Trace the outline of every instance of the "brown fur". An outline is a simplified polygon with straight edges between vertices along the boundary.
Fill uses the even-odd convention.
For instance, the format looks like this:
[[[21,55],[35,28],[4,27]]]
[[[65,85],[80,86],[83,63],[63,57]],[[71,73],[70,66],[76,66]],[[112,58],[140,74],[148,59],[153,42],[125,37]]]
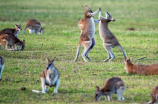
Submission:
[[[38,20],[34,19],[29,19],[31,20],[28,20],[25,27],[23,32],[21,33],[24,33],[27,28],[30,29],[36,30],[35,31],[36,35],[37,33],[42,31],[43,30],[45,29],[43,28],[42,28],[41,24]]]
[[[18,24],[15,24],[15,28],[6,28],[0,31],[0,35],[5,33],[9,33],[15,35],[17,37],[18,34],[21,29],[22,31],[21,24],[17,25]]]
[[[99,26],[99,33],[101,38],[103,42],[103,45],[106,50],[108,53],[108,58],[103,61],[108,61],[110,59],[111,62],[115,57],[115,56],[111,50],[111,48],[119,47],[121,50],[125,58],[126,56],[126,55],[122,47],[113,33],[109,30],[108,25],[110,21],[115,21],[115,19],[113,19],[111,15],[107,12],[106,14],[106,18],[102,17],[101,14],[101,10],[100,8],[99,15],[99,21],[100,19]]]
[[[94,47],[95,43],[94,35],[95,33],[95,26],[94,21],[92,17],[95,15],[96,15],[96,13],[100,10],[97,10],[97,11],[93,13],[91,9],[87,6],[86,5],[86,9],[84,13],[84,19],[80,20],[78,23],[79,29],[80,27],[81,33],[80,40],[79,40],[77,53],[76,54],[76,58],[73,60],[76,61],[77,59],[79,54],[80,46],[82,45],[84,46],[84,50],[82,54],[82,58],[83,58],[86,63],[88,61],[83,57],[86,56],[91,62],[91,60],[88,55],[91,49]],[[82,25],[83,26],[79,26],[81,23]]]
[[[117,94],[117,90],[121,89],[119,88],[122,87],[122,89],[120,90],[124,91],[125,89],[125,85],[121,78],[115,77],[110,78],[108,81],[107,81],[102,89],[99,89],[98,85],[96,88],[95,99],[97,101],[99,97],[103,96],[107,96],[105,97],[110,96],[110,100],[112,100],[112,94]],[[119,100],[121,100],[120,98]],[[122,94],[121,95],[122,97]]]
[[[4,45],[6,50],[8,50],[8,46],[14,46],[14,50],[17,50],[17,46],[16,48],[17,45],[22,46],[22,49],[20,50],[23,50],[25,45],[25,40],[21,41],[12,34],[7,33],[5,34],[1,34],[0,37],[0,45]]]
[[[158,75],[158,64],[146,65],[136,65],[131,62],[131,58],[127,59],[125,57],[125,68],[127,73],[135,74],[146,75]]]
[[[157,87],[153,87],[151,97],[152,95],[152,98],[150,102],[147,103],[149,104],[154,104],[152,103],[157,102],[158,98],[158,85]]]
[[[81,31],[84,29],[84,19],[80,19],[78,22],[78,26]]]

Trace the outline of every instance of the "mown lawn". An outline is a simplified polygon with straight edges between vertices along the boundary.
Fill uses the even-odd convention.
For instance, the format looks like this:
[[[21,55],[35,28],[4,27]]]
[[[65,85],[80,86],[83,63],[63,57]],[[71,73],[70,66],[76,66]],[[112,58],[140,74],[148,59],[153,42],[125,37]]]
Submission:
[[[133,63],[138,64],[151,64],[158,63],[158,16],[157,7],[158,3],[157,0],[91,0],[49,0],[44,1],[40,0],[29,0],[25,1],[21,0],[0,0],[0,30],[7,28],[14,28],[14,23],[21,23],[23,29],[27,20],[34,18],[41,21],[43,27],[45,27],[45,31],[44,35],[29,34],[28,30],[23,34],[18,35],[21,41],[25,39],[26,43],[24,51],[5,51],[4,48],[0,51],[0,55],[4,56],[5,60],[5,67],[2,76],[3,81],[0,81],[0,103],[17,103],[21,104],[25,103],[28,104],[43,103],[47,104],[54,103],[94,103],[118,104],[133,103],[147,103],[151,98],[150,94],[153,87],[158,85],[158,76],[147,76],[126,74],[124,66],[124,59],[121,51],[117,48],[112,49],[116,57],[112,62],[105,62],[101,61],[108,57],[107,53],[103,47],[102,42],[99,35],[98,24],[96,24],[96,32],[95,37],[96,41],[96,45],[89,55],[94,62],[85,63],[79,54],[79,60],[75,62],[71,61],[75,58],[78,43],[80,35],[80,31],[77,25],[78,19],[83,18],[85,7],[86,4],[94,11],[101,7],[103,16],[108,11],[116,21],[109,24],[109,28],[116,36],[126,52],[128,57],[133,56]],[[33,89],[41,90],[40,79],[40,73],[46,66],[45,58],[53,59],[56,55],[56,60],[55,65],[59,70],[61,77],[60,76],[61,81],[59,87],[58,94],[54,95],[52,94],[53,88],[49,89],[48,94],[37,94],[30,91]],[[110,78],[115,76],[120,77],[125,82],[126,90],[123,95],[126,99],[121,102],[117,102],[117,96],[113,94],[113,102],[106,102],[102,96],[100,103],[94,101],[95,86],[103,87],[104,83]],[[135,31],[126,31],[126,28],[131,28],[129,27],[135,28]],[[26,87],[25,91],[20,90],[22,86]],[[98,20],[98,14],[93,18]],[[138,59],[143,57],[147,57],[139,61]],[[82,52],[83,48],[82,46],[80,53]]]

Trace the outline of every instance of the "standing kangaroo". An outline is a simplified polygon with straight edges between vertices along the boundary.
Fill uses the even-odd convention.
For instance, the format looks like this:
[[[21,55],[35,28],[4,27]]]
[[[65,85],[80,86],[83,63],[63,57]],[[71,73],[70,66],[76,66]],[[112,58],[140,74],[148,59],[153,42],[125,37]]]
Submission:
[[[117,94],[118,98],[119,101],[124,100],[124,96],[123,98],[122,95],[125,90],[125,85],[121,78],[115,77],[110,78],[108,81],[107,81],[102,89],[100,89],[97,85],[96,88],[95,99],[96,101],[100,100],[101,95],[102,96],[105,96],[109,102],[110,101],[112,100],[112,94]]]
[[[85,55],[90,61],[92,61],[88,55],[90,51],[95,45],[95,41],[94,37],[95,33],[95,26],[93,18],[93,16],[95,16],[99,10],[98,10],[93,13],[91,9],[86,5],[86,7],[85,5],[86,9],[84,15],[84,20],[82,20],[84,28],[80,28],[83,30],[81,30],[81,34],[80,39],[78,45],[76,56],[74,60],[75,61],[77,60],[79,53],[81,44],[82,46],[83,44],[84,48],[82,55],[82,57],[86,63],[88,61],[85,59]]]
[[[44,33],[44,28],[42,28],[41,24],[38,20],[34,19],[29,19],[31,20],[28,20],[25,27],[23,33],[22,31],[22,35],[26,30],[28,28],[29,29],[29,33],[32,34],[33,33],[37,34],[39,31],[39,34],[43,35]]]
[[[4,68],[4,57],[2,56],[0,56],[0,80],[1,78],[2,72]]]
[[[21,41],[16,37],[12,34],[6,33],[2,34],[0,36],[0,45],[4,45],[5,46],[5,50],[17,50],[17,45],[20,46],[20,50],[23,50],[25,46],[25,40]],[[8,46],[14,46],[14,49],[8,49]]]
[[[110,59],[111,59],[110,61],[112,61],[115,57],[112,51],[111,52],[111,48],[113,48],[117,46],[120,48],[123,53],[124,57],[126,57],[126,56],[125,52],[115,36],[113,34],[108,28],[108,23],[111,21],[115,21],[112,17],[107,11],[106,14],[106,18],[102,17],[101,14],[101,10],[100,8],[99,15],[99,20],[101,21],[94,21],[98,23],[99,23],[99,33],[101,38],[103,42],[103,46],[106,50],[108,53],[108,58],[103,61],[108,61]]]
[[[125,61],[124,59],[125,63],[125,69],[127,73],[135,74],[146,75],[158,75],[158,64],[146,65],[136,65],[131,62],[131,56],[128,60],[125,56]]]
[[[54,89],[54,93],[58,93],[58,88],[60,81],[60,77],[59,73],[57,69],[54,65],[55,58],[51,61],[48,59],[46,59],[47,63],[47,68],[45,69],[41,72],[41,76],[39,77],[41,77],[41,81],[42,91],[35,90],[31,90],[34,92],[39,93],[46,93],[48,91],[49,87],[50,87],[54,86],[55,88]]]
[[[18,35],[20,31],[21,30],[22,30],[20,22],[19,25],[15,24],[13,25],[15,25],[15,29],[10,28],[6,28],[0,31],[0,35],[5,33],[9,33],[15,35],[18,39]]]
[[[153,87],[151,96],[152,96],[151,102],[150,100],[148,103],[149,104],[153,104],[154,102],[158,102],[157,99],[158,101],[158,86],[154,87]]]

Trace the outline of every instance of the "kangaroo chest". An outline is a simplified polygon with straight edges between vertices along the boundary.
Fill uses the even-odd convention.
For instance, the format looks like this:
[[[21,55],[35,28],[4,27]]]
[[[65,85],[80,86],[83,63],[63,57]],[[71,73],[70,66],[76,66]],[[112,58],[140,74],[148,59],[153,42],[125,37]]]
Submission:
[[[91,18],[87,19],[84,25],[85,25],[85,27],[83,31],[84,34],[85,32],[85,35],[89,35],[91,39],[94,37],[95,33],[95,25],[94,20],[91,16]]]
[[[103,41],[108,41],[113,39],[111,38],[115,38],[114,37],[110,30],[109,30],[107,26],[106,27],[103,23],[102,24],[100,20],[99,25],[99,32],[100,36]]]

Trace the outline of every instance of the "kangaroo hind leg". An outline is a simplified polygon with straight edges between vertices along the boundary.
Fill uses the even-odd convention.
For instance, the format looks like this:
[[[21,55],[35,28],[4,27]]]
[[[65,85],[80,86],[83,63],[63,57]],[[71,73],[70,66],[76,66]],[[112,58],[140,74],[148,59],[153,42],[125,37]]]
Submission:
[[[92,39],[92,43],[85,55],[86,55],[87,58],[91,61],[92,61],[89,56],[88,56],[91,49],[95,46],[96,42],[94,38]]]
[[[111,48],[110,44],[103,43],[103,45],[106,50],[108,54],[108,58],[103,61],[108,61],[110,59],[111,62],[115,57],[115,56],[111,50]]]
[[[55,94],[58,93],[58,88],[60,81],[60,79],[58,79],[54,88],[54,92]]]
[[[81,55],[85,62],[87,62],[87,59],[86,61],[85,56],[88,50],[92,44],[92,41],[85,41],[82,43],[84,47],[84,49],[82,53],[82,55]]]

